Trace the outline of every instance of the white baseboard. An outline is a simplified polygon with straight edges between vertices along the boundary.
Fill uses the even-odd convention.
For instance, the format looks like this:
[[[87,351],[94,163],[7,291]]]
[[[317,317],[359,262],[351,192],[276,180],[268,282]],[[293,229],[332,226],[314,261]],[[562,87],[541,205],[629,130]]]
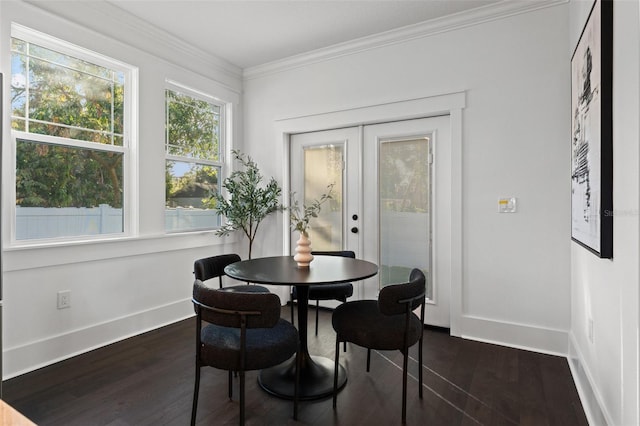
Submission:
[[[583,356],[576,343],[573,333],[569,333],[569,352],[568,359],[570,370],[586,415],[588,421],[591,426],[603,426],[615,424],[601,402],[602,399],[597,389],[594,385],[590,374],[583,361]]]
[[[12,348],[6,348],[3,352],[3,380],[5,380],[107,345],[187,318],[194,315],[193,307],[190,298],[177,302],[143,311],[102,323],[50,337]]]
[[[460,322],[459,336],[468,339],[510,347],[554,355],[567,356],[568,350],[568,331],[544,328],[520,324],[504,322],[467,315],[463,315]]]

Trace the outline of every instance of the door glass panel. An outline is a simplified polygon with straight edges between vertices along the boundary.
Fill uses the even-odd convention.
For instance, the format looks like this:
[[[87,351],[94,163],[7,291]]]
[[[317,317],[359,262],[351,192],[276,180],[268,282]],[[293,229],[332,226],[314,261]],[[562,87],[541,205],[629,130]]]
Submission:
[[[429,137],[381,141],[379,154],[380,246],[380,287],[390,284],[405,282],[412,268],[418,268],[424,271],[426,277],[431,277],[430,271],[431,265],[431,203],[430,199],[431,179],[429,160]],[[431,280],[427,278],[427,298],[432,299],[433,293]]]
[[[309,204],[329,191],[328,186],[334,184],[331,194],[332,198],[323,204],[319,216],[310,221],[309,237],[311,241],[313,250],[343,250],[343,222],[342,218],[343,196],[343,145],[331,145],[304,147],[304,204]]]

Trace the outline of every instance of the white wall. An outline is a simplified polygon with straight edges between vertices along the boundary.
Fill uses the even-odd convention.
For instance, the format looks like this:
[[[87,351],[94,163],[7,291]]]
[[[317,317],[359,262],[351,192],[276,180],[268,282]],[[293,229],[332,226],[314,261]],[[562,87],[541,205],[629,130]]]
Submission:
[[[422,37],[274,71],[249,70],[244,84],[243,115],[238,114],[237,141],[245,134],[244,149],[254,156],[266,176],[283,177],[283,143],[275,138],[276,120],[459,92],[467,93],[462,122],[462,232],[461,335],[549,352],[566,353],[569,345],[574,376],[593,424],[638,425],[639,236],[638,130],[639,100],[638,4],[634,1],[615,1],[614,129],[614,208],[632,214],[615,216],[613,261],[600,260],[570,242],[569,168],[570,162],[569,60],[592,2],[575,0],[570,3],[436,33]],[[231,251],[245,251],[244,243],[221,240],[209,233],[165,236],[163,232],[164,187],[163,156],[163,83],[167,77],[238,102],[243,85],[238,69],[214,58],[196,58],[171,43],[158,42],[157,35],[130,28],[115,14],[90,12],[79,1],[74,9],[56,12],[84,25],[71,23],[20,2],[0,2],[0,70],[9,76],[8,40],[11,20],[140,67],[140,75],[140,172],[140,237],[123,241],[25,249],[4,248],[4,378],[190,315],[191,265],[196,257]],[[281,220],[272,217],[258,236],[256,255],[279,254],[283,244]],[[498,197],[518,196],[518,214],[497,215]],[[58,290],[72,291],[72,308],[62,311],[54,307]],[[594,342],[588,341],[586,319],[594,319]],[[85,28],[100,28],[102,35]]]
[[[279,69],[275,66],[245,70],[244,118],[246,147],[259,161],[268,162],[268,173],[281,174],[283,142],[274,138],[277,120],[321,114],[462,91],[466,92],[466,107],[462,112],[462,273],[460,334],[475,339],[492,341],[549,352],[566,354],[570,318],[569,167],[570,161],[569,138],[568,7],[562,5],[461,27],[353,53],[340,54],[325,60],[298,61],[295,65]],[[511,215],[497,214],[498,197],[518,196],[519,212]],[[271,229],[273,238],[279,238],[280,229]]]
[[[613,260],[600,259],[574,243],[571,248],[572,282],[572,321],[570,345],[570,358],[575,380],[593,424],[628,425],[640,425],[638,368],[639,284],[640,232],[639,223],[640,202],[639,173],[639,133],[640,97],[639,86],[640,64],[640,34],[638,1],[614,1],[613,125],[614,181],[613,199],[614,213]],[[571,1],[570,45],[566,55],[570,57],[587,19],[592,2]],[[588,319],[593,319],[593,342],[588,337]]]
[[[4,379],[70,356],[192,315],[191,294],[193,262],[198,257],[237,250],[246,257],[244,246],[229,238],[226,244],[210,232],[168,236],[164,234],[164,80],[171,79],[234,103],[237,115],[242,82],[239,69],[234,74],[220,69],[216,59],[190,58],[188,51],[175,49],[152,34],[145,37],[139,26],[133,30],[107,13],[93,13],[85,7],[89,2],[78,2],[60,13],[68,13],[85,26],[72,23],[24,3],[0,1],[0,68],[5,76],[4,112],[9,111],[10,54],[9,50],[10,25],[13,21],[135,66],[139,68],[139,188],[139,235],[125,240],[34,248],[13,248],[4,240],[3,323]],[[9,114],[4,114],[4,173],[10,173],[9,138]],[[71,290],[71,309],[56,309],[56,295],[59,290]],[[126,43],[93,31],[87,27],[113,32]],[[10,203],[5,201],[3,220],[4,237],[10,224],[6,213]],[[164,59],[144,52],[152,51],[161,48]],[[233,130],[239,136],[240,126]]]

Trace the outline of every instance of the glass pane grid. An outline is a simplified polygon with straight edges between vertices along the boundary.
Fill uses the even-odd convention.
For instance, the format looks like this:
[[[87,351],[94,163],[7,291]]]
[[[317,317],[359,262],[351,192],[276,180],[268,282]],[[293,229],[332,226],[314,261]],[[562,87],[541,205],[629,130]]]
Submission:
[[[39,60],[45,63],[49,63],[54,66],[60,68],[64,68],[83,73],[109,81],[116,81],[117,72],[93,63],[43,47],[26,42],[28,52],[24,55],[34,59]]]
[[[191,158],[220,161],[220,106],[166,89],[166,138],[165,145],[167,154],[187,158]]]
[[[28,132],[57,136],[103,144],[123,144],[124,99],[124,73],[110,69],[21,40],[12,38],[12,75],[11,84],[12,106],[12,128]],[[24,122],[19,124],[20,116]]]

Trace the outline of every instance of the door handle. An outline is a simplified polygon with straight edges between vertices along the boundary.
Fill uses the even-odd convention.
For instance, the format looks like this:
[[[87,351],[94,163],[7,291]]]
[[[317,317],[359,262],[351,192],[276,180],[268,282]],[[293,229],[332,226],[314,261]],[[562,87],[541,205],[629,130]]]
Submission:
[[[357,234],[359,230],[358,229],[357,227],[352,227],[351,230],[352,233]]]

